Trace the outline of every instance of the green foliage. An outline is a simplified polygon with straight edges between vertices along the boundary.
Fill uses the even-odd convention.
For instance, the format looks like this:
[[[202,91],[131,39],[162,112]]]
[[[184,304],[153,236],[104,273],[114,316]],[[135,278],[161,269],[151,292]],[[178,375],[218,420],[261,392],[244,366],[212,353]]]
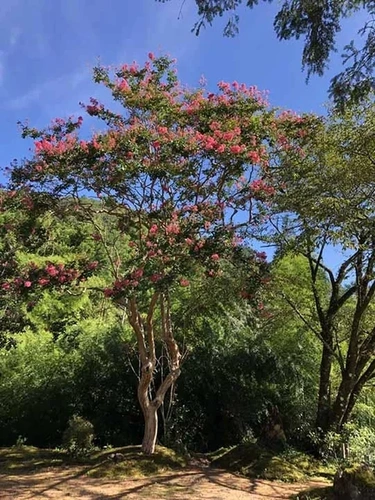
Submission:
[[[84,455],[90,452],[93,447],[94,435],[94,427],[91,422],[77,415],[73,415],[69,420],[68,425],[62,436],[62,444],[63,448],[73,455]]]
[[[359,395],[374,374],[375,369],[374,352],[375,334],[373,316],[375,286],[374,275],[375,262],[373,213],[375,203],[373,185],[374,166],[373,155],[375,145],[373,136],[374,108],[371,100],[353,110],[347,110],[343,116],[332,112],[326,120],[314,123],[303,146],[304,159],[286,153],[281,155],[281,162],[284,168],[275,168],[275,174],[283,187],[275,200],[273,225],[277,227],[273,239],[281,255],[292,252],[307,259],[309,271],[308,276],[311,310],[299,310],[299,296],[288,301],[298,318],[302,320],[314,336],[320,340],[322,345],[317,420],[316,426],[326,431],[333,426],[338,433],[344,424],[348,422]],[[327,260],[334,249],[341,258],[334,266],[327,266]]]
[[[335,468],[331,466],[324,466],[319,462],[308,455],[291,450],[278,454],[256,444],[242,444],[229,449],[221,449],[211,455],[212,459],[212,465],[228,469],[232,471],[237,472],[249,477],[253,477],[290,482],[302,482],[308,479],[320,477],[324,476],[333,477],[335,472]]]
[[[342,450],[344,445],[347,448],[348,456],[344,461],[352,463],[365,463],[373,467],[375,466],[375,430],[371,427],[359,426],[354,423],[349,423],[344,426],[342,431],[340,434],[332,432],[329,432],[325,438],[324,450],[327,456],[339,460],[343,461],[343,455]]]
[[[4,445],[12,445],[20,434],[27,439],[27,443],[42,446],[56,446],[60,444],[69,420],[74,414],[79,414],[94,424],[99,445],[109,444],[131,443],[139,437],[141,428],[140,413],[134,401],[136,378],[129,363],[129,357],[136,365],[136,360],[130,346],[128,351],[122,342],[126,336],[109,320],[102,322],[95,318],[83,322],[55,341],[50,333],[36,332],[27,332],[20,337],[17,348],[0,352],[0,442]]]

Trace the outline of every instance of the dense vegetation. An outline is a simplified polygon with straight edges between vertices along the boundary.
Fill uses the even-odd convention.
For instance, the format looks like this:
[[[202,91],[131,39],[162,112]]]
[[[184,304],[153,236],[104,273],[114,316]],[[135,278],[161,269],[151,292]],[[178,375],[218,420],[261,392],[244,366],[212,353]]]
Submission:
[[[23,129],[35,142],[34,156],[12,166],[10,185],[2,190],[1,231],[1,257],[0,445],[25,443],[42,447],[58,447],[66,440],[68,423],[82,425],[99,446],[123,446],[143,442],[143,452],[153,453],[157,436],[162,445],[202,452],[254,442],[278,452],[292,446],[319,456],[347,456],[359,461],[374,462],[374,430],[375,326],[373,316],[375,287],[374,178],[374,108],[371,100],[339,116],[333,112],[325,119],[272,110],[257,89],[220,82],[218,94],[185,89],[176,79],[170,59],[150,57],[144,67],[123,66],[114,76],[97,67],[94,78],[108,87],[124,114],[112,112],[93,99],[86,109],[88,115],[101,119],[105,129],[88,140],[78,138],[83,119],[54,122],[48,130]],[[277,250],[268,258],[262,244]]]

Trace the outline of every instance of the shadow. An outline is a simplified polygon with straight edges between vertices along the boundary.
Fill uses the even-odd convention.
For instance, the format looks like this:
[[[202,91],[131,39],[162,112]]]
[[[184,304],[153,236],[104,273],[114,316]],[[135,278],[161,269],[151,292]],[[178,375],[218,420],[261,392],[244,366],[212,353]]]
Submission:
[[[295,495],[291,496],[291,500],[309,500],[312,498],[315,500],[334,500],[333,490],[333,486],[327,486],[325,487],[309,488],[301,491]]]
[[[88,498],[92,500],[122,500],[128,497],[137,498],[145,497],[184,500],[188,498],[203,498],[207,500],[216,500],[220,498],[234,498],[237,493],[242,496],[247,494],[270,500],[293,498],[303,500],[304,496],[298,496],[298,490],[309,487],[307,483],[291,485],[236,475],[220,468],[206,467],[194,464],[186,467],[179,466],[176,471],[176,461],[173,455],[168,456],[156,455],[149,457],[141,454],[138,446],[94,453],[89,457],[81,459],[69,459],[61,452],[34,449],[24,450],[8,450],[6,454],[0,448],[0,464],[6,465],[5,455],[11,468],[5,466],[7,477],[0,474],[0,499],[21,498],[25,500],[57,498],[68,499]],[[138,466],[138,470],[142,471],[140,464],[144,465],[145,471],[149,476],[138,480],[126,475],[126,468],[132,460]],[[118,466],[121,477],[110,477],[107,472]],[[170,472],[153,472],[153,467],[161,466],[169,467]],[[118,464],[113,461],[113,454],[120,456]],[[50,463],[52,457],[60,462],[56,465]],[[309,491],[316,491],[306,489],[299,493],[306,496]],[[315,488],[323,491],[328,488]],[[98,477],[94,477],[96,472],[100,473]]]

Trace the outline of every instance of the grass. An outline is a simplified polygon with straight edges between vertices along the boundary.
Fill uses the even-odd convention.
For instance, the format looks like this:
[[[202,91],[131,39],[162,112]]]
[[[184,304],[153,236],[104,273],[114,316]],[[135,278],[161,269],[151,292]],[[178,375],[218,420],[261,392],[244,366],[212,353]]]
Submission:
[[[21,447],[0,448],[0,474],[21,474],[50,469],[51,467],[78,466],[83,467],[83,473],[91,477],[112,479],[129,477],[138,478],[150,476],[181,468],[187,464],[186,459],[172,450],[158,446],[154,455],[150,456],[144,455],[138,446],[131,446],[95,451],[81,458],[73,458],[63,451],[37,448],[29,446],[19,446]]]
[[[210,455],[212,465],[216,467],[227,469],[245,476],[273,480],[278,480],[288,482],[300,482],[308,480],[312,480],[333,479],[335,472],[335,467],[330,465],[325,465],[311,457],[303,453],[292,450],[285,452],[277,453],[253,443],[243,444],[227,449],[220,449]]]

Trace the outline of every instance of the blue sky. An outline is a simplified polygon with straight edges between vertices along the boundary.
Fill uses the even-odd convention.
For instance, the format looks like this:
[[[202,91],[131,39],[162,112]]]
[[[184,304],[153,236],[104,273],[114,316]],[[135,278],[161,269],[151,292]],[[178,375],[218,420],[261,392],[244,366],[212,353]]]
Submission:
[[[265,3],[254,10],[241,9],[240,35],[233,39],[223,38],[222,33],[224,20],[219,19],[212,28],[203,31],[199,38],[190,32],[196,18],[194,0],[186,0],[178,20],[182,0],[173,0],[169,3],[160,4],[150,0],[1,0],[0,5],[0,105],[1,109],[0,136],[0,165],[6,165],[12,158],[23,156],[27,151],[29,144],[21,139],[16,125],[16,121],[28,119],[32,125],[43,126],[55,116],[65,116],[79,111],[78,101],[87,101],[90,95],[102,96],[103,90],[91,82],[91,68],[99,59],[105,64],[117,64],[134,60],[143,61],[149,51],[166,52],[177,58],[180,78],[190,85],[196,84],[203,73],[212,88],[219,80],[240,81],[269,90],[272,104],[303,111],[323,112],[329,78],[341,67],[339,54],[333,56],[330,70],[324,78],[313,77],[307,87],[300,63],[302,42],[279,42],[274,33],[272,23],[278,5]],[[339,41],[352,39],[363,20],[360,16],[346,22]]]
[[[14,158],[20,158],[27,154],[30,143],[21,139],[16,123],[28,119],[32,126],[44,126],[54,117],[79,113],[79,101],[87,101],[91,95],[102,99],[104,90],[91,82],[91,68],[99,60],[106,65],[145,60],[149,51],[168,53],[178,59],[179,76],[184,83],[195,85],[203,74],[212,88],[221,80],[244,82],[270,91],[270,100],[273,105],[301,111],[323,112],[330,77],[340,70],[341,61],[339,53],[333,56],[330,69],[323,78],[312,77],[307,86],[301,68],[302,42],[279,42],[273,30],[273,19],[278,7],[278,1],[271,5],[264,3],[252,11],[241,9],[240,35],[233,39],[223,38],[222,31],[225,21],[220,19],[198,37],[190,32],[196,18],[195,4],[193,0],[173,0],[169,3],[162,4],[147,0],[0,0],[0,106],[1,110],[0,133],[0,166],[6,166]],[[339,37],[339,47],[354,37],[363,22],[363,14],[346,21]]]

